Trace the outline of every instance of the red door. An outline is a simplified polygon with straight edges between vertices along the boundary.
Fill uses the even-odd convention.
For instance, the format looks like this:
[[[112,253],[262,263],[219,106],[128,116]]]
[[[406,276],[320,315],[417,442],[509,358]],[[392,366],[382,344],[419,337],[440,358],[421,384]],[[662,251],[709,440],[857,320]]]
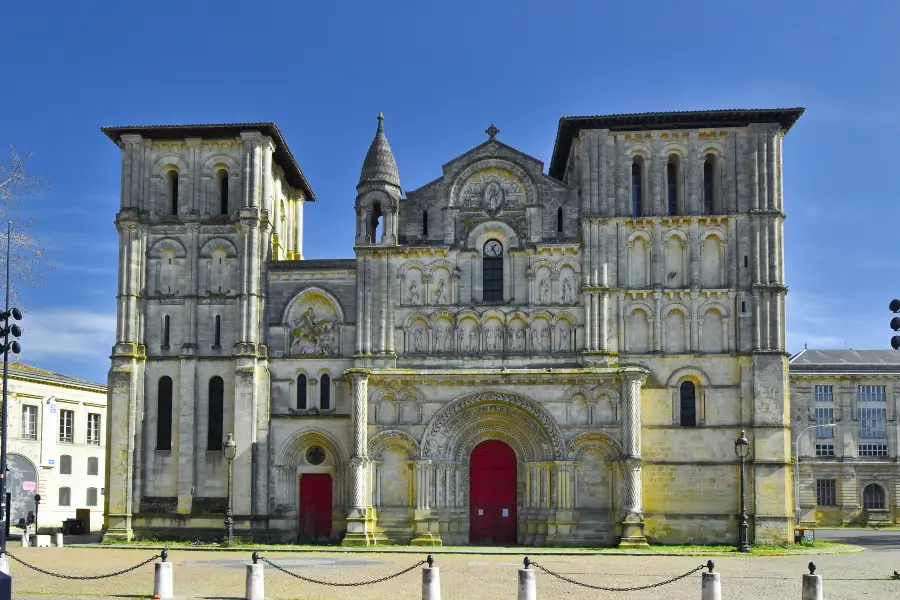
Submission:
[[[330,474],[303,474],[300,479],[300,496],[299,503],[300,535],[301,539],[314,541],[326,540],[330,537],[332,525],[332,482]]]
[[[475,447],[470,458],[470,542],[474,544],[513,544],[517,543],[516,480],[516,456],[512,449],[502,441],[490,440],[481,443]]]

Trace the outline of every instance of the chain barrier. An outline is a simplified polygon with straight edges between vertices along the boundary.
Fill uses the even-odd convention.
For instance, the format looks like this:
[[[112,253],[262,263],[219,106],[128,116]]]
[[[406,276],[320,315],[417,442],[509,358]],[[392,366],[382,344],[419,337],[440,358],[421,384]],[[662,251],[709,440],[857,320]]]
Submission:
[[[6,555],[26,567],[42,574],[63,579],[72,580],[95,580],[114,577],[128,573],[137,569],[150,563],[158,558],[165,558],[162,553],[154,556],[138,564],[116,572],[106,574],[86,576],[78,576],[56,573],[45,570],[30,564],[15,556],[7,550]]]
[[[707,568],[712,572],[713,566],[712,560],[685,573],[664,581],[642,586],[628,587],[608,587],[593,585],[577,581],[550,570],[543,566],[531,561],[526,557],[525,562],[525,567],[533,566],[548,574],[561,580],[572,584],[591,589],[610,592],[627,592],[647,590],[664,586],[675,582],[685,578]]]
[[[399,572],[380,578],[368,581],[344,583],[323,581],[305,577],[290,571],[273,563],[263,556],[255,557],[254,564],[257,559],[270,565],[277,570],[293,577],[309,583],[335,587],[357,587],[384,582],[395,578],[405,574],[419,567],[429,561],[420,561],[413,565]]]

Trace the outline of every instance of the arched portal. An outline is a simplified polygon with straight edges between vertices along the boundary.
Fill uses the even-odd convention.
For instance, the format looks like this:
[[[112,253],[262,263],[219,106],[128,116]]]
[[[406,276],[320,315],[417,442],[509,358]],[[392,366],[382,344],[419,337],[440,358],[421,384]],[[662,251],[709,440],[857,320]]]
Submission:
[[[35,511],[34,495],[37,489],[38,480],[35,466],[27,457],[10,453],[7,459],[7,466],[9,473],[9,478],[7,491],[10,495],[10,524],[16,524],[21,519],[25,519],[29,511]]]
[[[470,543],[486,545],[503,544],[515,544],[517,536],[516,483],[517,458],[512,448],[500,440],[488,440],[478,444],[472,451],[470,459]]]

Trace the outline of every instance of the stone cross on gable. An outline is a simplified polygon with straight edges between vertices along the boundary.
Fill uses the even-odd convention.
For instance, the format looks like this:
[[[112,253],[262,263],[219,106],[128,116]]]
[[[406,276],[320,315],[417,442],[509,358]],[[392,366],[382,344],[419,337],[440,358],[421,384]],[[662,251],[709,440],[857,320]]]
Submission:
[[[485,133],[489,135],[489,139],[493,139],[497,136],[496,135],[500,133],[500,130],[493,124],[491,124],[488,129],[485,130]]]

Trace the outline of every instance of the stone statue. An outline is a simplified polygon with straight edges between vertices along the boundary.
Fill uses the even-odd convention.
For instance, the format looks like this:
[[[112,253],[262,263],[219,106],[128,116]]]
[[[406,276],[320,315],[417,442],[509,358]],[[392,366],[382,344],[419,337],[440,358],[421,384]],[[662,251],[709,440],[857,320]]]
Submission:
[[[485,330],[485,336],[486,346],[488,350],[493,350],[493,331],[490,327]]]
[[[443,339],[444,333],[443,329],[438,328],[434,330],[435,347],[435,351],[441,351],[443,348]]]
[[[437,287],[435,295],[435,303],[439,304],[443,304],[446,302],[445,289],[445,280],[441,278],[437,283]]]
[[[539,295],[538,302],[541,304],[547,304],[549,297],[549,285],[546,278],[542,278],[539,284]]]
[[[422,352],[424,345],[424,333],[422,329],[416,329],[414,336],[414,352]]]
[[[469,350],[467,332],[464,330],[459,330],[459,350],[463,352],[467,352]]]
[[[569,279],[564,279],[562,286],[562,304],[568,304],[572,303],[572,291]]]
[[[418,304],[420,296],[418,289],[418,284],[414,279],[410,284],[408,289],[409,295],[408,304]]]
[[[476,334],[475,329],[471,329],[469,333],[469,350],[474,352],[478,350]]]
[[[558,347],[559,351],[569,351],[569,341],[568,328],[561,326],[558,331],[558,340],[559,338]]]
[[[549,345],[549,330],[545,328],[541,330],[541,350],[550,350]]]
[[[519,350],[524,350],[524,330],[519,329],[514,332],[513,337],[514,345],[514,349]]]
[[[539,343],[539,338],[540,334],[537,328],[532,328],[531,333],[532,351],[536,351],[540,348]]]
[[[452,347],[453,337],[452,332],[449,328],[446,332],[445,341],[445,349],[447,352],[451,352],[453,348]]]

